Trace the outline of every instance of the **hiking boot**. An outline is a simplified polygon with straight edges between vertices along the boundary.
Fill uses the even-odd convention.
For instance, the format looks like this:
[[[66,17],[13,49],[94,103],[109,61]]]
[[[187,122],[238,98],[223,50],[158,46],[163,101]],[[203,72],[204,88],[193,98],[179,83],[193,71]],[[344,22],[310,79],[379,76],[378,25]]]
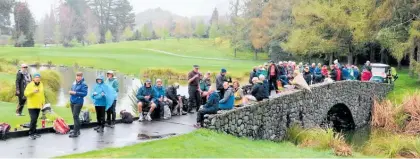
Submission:
[[[29,137],[31,140],[35,140],[37,138],[33,135],[29,135]]]
[[[197,123],[193,126],[198,129],[201,128],[201,124],[199,123]]]
[[[187,115],[187,112],[183,111],[182,112],[181,114],[183,115]]]
[[[145,119],[144,118],[143,115],[140,115],[138,121],[141,122]]]
[[[102,127],[101,127],[96,131],[99,133],[103,133],[104,132],[104,128]]]
[[[68,136],[71,138],[75,138],[79,136],[81,134],[79,133],[73,133]]]
[[[38,134],[34,134],[33,136],[37,137],[35,138],[40,138],[42,136]]]
[[[93,129],[96,131],[101,128],[100,127],[100,126],[98,126]]]
[[[146,117],[147,122],[148,121],[152,121],[152,119],[150,115],[148,114]]]
[[[110,128],[114,128],[114,125],[112,124],[106,124],[105,126]]]

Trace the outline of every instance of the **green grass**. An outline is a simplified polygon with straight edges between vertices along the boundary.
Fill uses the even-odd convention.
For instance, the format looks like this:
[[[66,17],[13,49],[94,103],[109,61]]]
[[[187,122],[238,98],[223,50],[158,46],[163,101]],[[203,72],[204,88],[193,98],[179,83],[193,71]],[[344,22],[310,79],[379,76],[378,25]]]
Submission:
[[[390,94],[389,92],[388,99],[390,100],[394,103],[402,103],[404,99],[407,95],[412,94],[420,89],[420,81],[419,83],[416,77],[410,77],[408,73],[408,69],[403,69],[398,72],[398,75],[399,77],[395,83],[394,88],[394,89]]]
[[[161,140],[138,144],[121,148],[111,148],[79,154],[64,156],[66,158],[149,158],[278,158],[282,157],[295,158],[301,158],[306,157],[317,158],[335,157],[332,151],[317,151],[312,149],[300,148],[289,142],[278,143],[267,141],[254,141],[244,138],[239,138],[229,135],[221,134],[202,129],[191,133],[167,139]],[[358,154],[356,154],[352,157],[365,157]]]
[[[0,72],[0,81],[14,81],[16,77],[16,75],[14,74],[12,74]]]
[[[187,58],[164,54],[154,51],[144,50],[144,48],[153,49],[172,52],[181,55],[213,58],[232,59],[232,50],[225,43],[215,47],[209,40],[187,39],[183,39],[178,42],[177,40],[155,41],[138,41],[117,43],[111,44],[95,45],[84,47],[69,48],[55,47],[45,48],[41,47],[29,48],[23,48],[5,47],[0,50],[0,56],[10,60],[19,59],[28,63],[33,63],[37,61],[44,63],[51,61],[55,64],[73,65],[76,61],[80,66],[91,66],[100,69],[116,69],[121,72],[131,74],[137,74],[141,71],[147,68],[171,68],[180,72],[186,73],[192,69],[192,65],[199,64],[202,71],[209,71],[218,72],[222,68],[226,68],[231,75],[238,76],[243,76],[244,72],[249,72],[253,66],[260,65],[265,61],[239,60],[215,60],[205,59]],[[251,53],[240,53],[240,55],[247,56],[252,55]]]

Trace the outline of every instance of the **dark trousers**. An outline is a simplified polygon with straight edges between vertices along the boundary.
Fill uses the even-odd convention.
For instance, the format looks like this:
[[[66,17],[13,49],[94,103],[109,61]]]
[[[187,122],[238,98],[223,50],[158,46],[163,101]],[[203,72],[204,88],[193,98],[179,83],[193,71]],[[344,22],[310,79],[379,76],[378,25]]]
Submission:
[[[107,119],[107,124],[111,125],[112,124],[115,122],[116,118],[116,111],[115,111],[117,99],[116,101],[115,99],[111,107],[107,110],[106,115],[107,113],[106,121]]]
[[[97,117],[98,125],[103,128],[104,128],[105,124],[105,106],[95,106],[96,113]]]
[[[71,105],[72,116],[73,114],[74,126],[73,131],[74,133],[78,133],[80,130],[81,125],[79,115],[83,106],[83,104],[71,104],[70,107]]]
[[[224,97],[225,89],[223,88],[219,89],[216,89],[220,92],[219,93],[220,98],[223,98]]]
[[[193,108],[199,109],[200,105],[200,94],[198,90],[198,86],[190,86],[188,87],[189,99],[188,112],[192,111],[192,107]]]
[[[30,124],[29,135],[33,135],[36,134],[37,121],[39,116],[40,112],[41,109],[28,109],[28,110],[30,117]]]
[[[269,89],[270,91],[269,95],[271,92],[272,89],[273,91],[273,87],[276,92],[278,89],[277,82],[277,78],[273,77],[271,77],[268,82],[269,82],[269,87],[270,85]]]
[[[22,96],[24,95],[19,95],[18,98],[18,103],[16,111],[16,114],[22,114],[22,111],[26,102],[26,97]]]
[[[199,110],[197,114],[197,123],[198,123],[202,124],[200,125],[203,126],[204,120],[204,115],[207,114],[216,114],[217,112],[217,110],[212,109],[208,109],[204,108],[204,109]]]

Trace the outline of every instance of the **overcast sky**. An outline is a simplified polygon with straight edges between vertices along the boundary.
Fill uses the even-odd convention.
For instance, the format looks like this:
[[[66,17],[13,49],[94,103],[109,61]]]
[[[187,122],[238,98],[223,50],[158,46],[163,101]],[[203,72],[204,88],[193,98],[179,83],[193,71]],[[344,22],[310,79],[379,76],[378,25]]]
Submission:
[[[188,16],[186,17],[197,16],[210,15],[215,7],[219,9],[219,15],[224,15],[228,11],[229,5],[229,0],[129,0],[133,6],[136,13],[152,8],[156,8],[159,7],[165,10],[172,12],[181,16]],[[39,20],[47,13],[49,13],[50,8],[52,5],[56,6],[59,0],[20,0],[28,2],[30,8],[35,17],[35,19]]]

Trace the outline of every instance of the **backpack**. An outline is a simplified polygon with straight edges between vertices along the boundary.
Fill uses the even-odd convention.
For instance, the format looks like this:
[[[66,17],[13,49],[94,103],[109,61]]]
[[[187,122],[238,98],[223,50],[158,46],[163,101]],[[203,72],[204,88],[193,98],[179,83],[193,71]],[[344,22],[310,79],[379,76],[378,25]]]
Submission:
[[[183,111],[187,111],[188,109],[188,99],[184,96],[182,96],[182,107]]]
[[[67,134],[70,130],[69,126],[65,123],[63,118],[57,118],[53,123],[53,129],[57,132],[55,133],[62,134]]]
[[[90,120],[90,115],[89,111],[83,111],[81,115],[80,116],[80,120],[82,124],[86,124],[90,123],[91,119]]]
[[[0,124],[0,140],[6,140],[7,138],[7,136],[6,136],[10,129],[11,128],[9,124],[5,123],[1,123],[3,124]]]
[[[131,124],[134,120],[133,118],[134,118],[132,114],[126,111],[122,111],[120,112],[121,120],[122,122],[127,124]]]
[[[167,104],[165,104],[164,107],[164,119],[168,119],[171,118],[171,110]]]

